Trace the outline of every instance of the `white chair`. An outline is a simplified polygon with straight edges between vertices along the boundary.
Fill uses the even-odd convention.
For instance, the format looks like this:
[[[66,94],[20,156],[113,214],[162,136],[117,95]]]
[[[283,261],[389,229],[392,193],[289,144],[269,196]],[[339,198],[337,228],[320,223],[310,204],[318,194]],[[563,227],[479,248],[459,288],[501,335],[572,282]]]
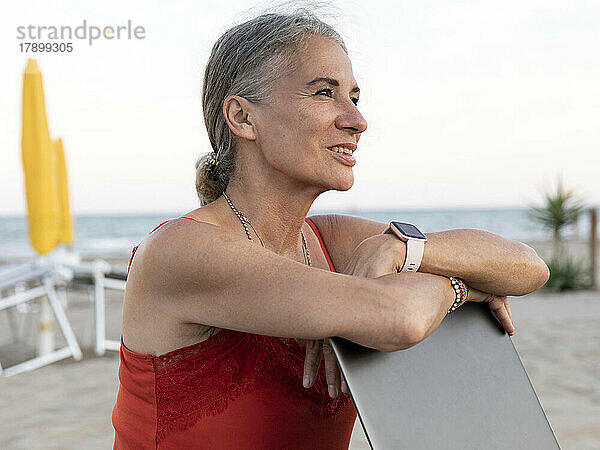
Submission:
[[[91,263],[83,263],[76,265],[66,265],[69,269],[73,271],[74,279],[93,286],[93,295],[92,299],[94,303],[95,341],[94,347],[96,355],[103,355],[106,350],[115,351],[119,351],[120,341],[106,339],[105,297],[105,289],[111,289],[124,291],[126,284],[126,274],[117,273],[113,271],[109,263],[101,259],[97,259]]]
[[[0,273],[0,291],[13,288],[19,284],[27,284],[37,282],[41,285],[16,291],[13,295],[0,298],[0,311],[6,309],[42,298],[47,297],[54,315],[67,342],[67,346],[23,362],[4,369],[0,363],[0,375],[9,376],[38,368],[51,363],[71,356],[78,361],[82,358],[82,353],[55,289],[56,283],[63,283],[70,280],[73,275],[71,271],[65,268],[51,265],[37,265],[33,263],[29,263],[3,269]]]

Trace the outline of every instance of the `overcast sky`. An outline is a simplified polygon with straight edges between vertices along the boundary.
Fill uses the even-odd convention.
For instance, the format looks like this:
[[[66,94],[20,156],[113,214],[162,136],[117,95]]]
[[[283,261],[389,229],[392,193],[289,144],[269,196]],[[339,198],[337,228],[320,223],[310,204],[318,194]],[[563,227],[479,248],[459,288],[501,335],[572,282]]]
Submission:
[[[355,185],[349,192],[328,192],[319,198],[314,208],[445,208],[527,206],[540,201],[542,190],[552,185],[559,176],[592,204],[600,205],[600,1],[397,1],[332,1],[337,19],[327,19],[345,39],[361,93],[360,109],[369,124],[356,153]],[[54,138],[63,137],[70,183],[71,203],[74,213],[154,213],[192,210],[198,205],[194,187],[194,160],[210,147],[204,126],[200,98],[203,70],[214,41],[227,29],[247,17],[240,13],[254,5],[265,6],[266,2],[231,1],[114,1],[88,2],[57,0],[50,2],[19,1],[0,16],[2,68],[0,76],[0,214],[24,214],[26,208],[20,148],[22,76],[28,57],[36,57],[43,75],[50,132]],[[17,27],[31,25],[78,27],[85,21],[98,27],[123,25],[144,26],[144,40],[97,40],[90,46],[85,41],[73,40],[73,53],[21,53],[19,43],[32,40],[17,40]]]

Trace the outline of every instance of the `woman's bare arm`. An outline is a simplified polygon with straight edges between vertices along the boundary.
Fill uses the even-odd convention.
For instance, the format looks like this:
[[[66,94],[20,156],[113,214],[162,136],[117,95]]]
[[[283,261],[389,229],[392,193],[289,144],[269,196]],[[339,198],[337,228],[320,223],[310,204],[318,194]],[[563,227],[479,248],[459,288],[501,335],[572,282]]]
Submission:
[[[438,232],[426,233],[428,238],[419,272],[463,278],[470,286],[481,291],[501,296],[517,296],[529,293],[539,288],[548,280],[549,274],[547,266],[532,248],[518,241],[510,240],[486,231],[470,229],[460,229]],[[331,214],[311,217],[319,229],[336,268],[345,268],[356,247],[365,239],[384,232],[388,224],[351,216]],[[387,253],[399,267],[403,264],[405,257],[405,244],[392,235],[383,235],[380,243],[388,249]]]
[[[428,234],[428,248],[424,255],[424,263],[422,271],[447,276],[456,276],[465,280],[473,288],[500,296],[518,296],[527,294],[541,288],[549,279],[549,269],[545,263],[532,248],[518,241],[510,240],[482,230],[459,229]]]
[[[144,297],[158,311],[171,315],[183,323],[196,323],[259,334],[304,339],[321,339],[331,336],[340,336],[365,346],[384,351],[392,351],[408,348],[420,340],[423,332],[420,312],[425,301],[441,303],[436,309],[447,308],[453,301],[454,291],[443,277],[422,277],[417,286],[407,285],[399,277],[381,280],[350,276],[309,267],[278,255],[240,237],[230,235],[212,224],[184,221],[173,221],[151,235],[140,245],[133,260],[128,283],[147,293]]]

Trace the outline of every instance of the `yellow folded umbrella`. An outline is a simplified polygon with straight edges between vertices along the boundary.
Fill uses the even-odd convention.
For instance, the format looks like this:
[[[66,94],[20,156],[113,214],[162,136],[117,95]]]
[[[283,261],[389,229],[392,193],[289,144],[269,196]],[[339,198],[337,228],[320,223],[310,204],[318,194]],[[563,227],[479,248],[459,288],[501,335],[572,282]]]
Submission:
[[[61,137],[58,141],[54,141],[55,151],[57,158],[57,164],[56,168],[57,172],[58,189],[59,197],[59,214],[60,222],[59,226],[60,232],[58,238],[58,242],[73,245],[73,222],[70,208],[68,182],[65,157]]]
[[[22,154],[28,210],[29,234],[33,248],[40,254],[48,253],[61,241],[69,243],[73,241],[72,221],[69,208],[67,179],[61,140],[55,143],[51,140],[47,122],[41,73],[35,60],[30,59],[24,74],[23,99]]]

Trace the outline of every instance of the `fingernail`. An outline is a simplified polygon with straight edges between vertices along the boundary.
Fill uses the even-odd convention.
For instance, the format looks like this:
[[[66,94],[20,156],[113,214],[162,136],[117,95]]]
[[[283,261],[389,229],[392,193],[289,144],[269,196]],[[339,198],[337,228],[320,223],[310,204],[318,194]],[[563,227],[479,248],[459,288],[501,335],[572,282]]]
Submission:
[[[334,385],[329,385],[328,387],[328,391],[331,398],[335,398],[337,395],[336,389]]]
[[[310,382],[311,380],[309,375],[304,375],[303,380],[303,385],[306,389],[307,388],[310,386]]]
[[[342,381],[341,384],[341,388],[342,392],[347,393],[345,394],[349,393],[348,388],[348,387],[345,381]]]

